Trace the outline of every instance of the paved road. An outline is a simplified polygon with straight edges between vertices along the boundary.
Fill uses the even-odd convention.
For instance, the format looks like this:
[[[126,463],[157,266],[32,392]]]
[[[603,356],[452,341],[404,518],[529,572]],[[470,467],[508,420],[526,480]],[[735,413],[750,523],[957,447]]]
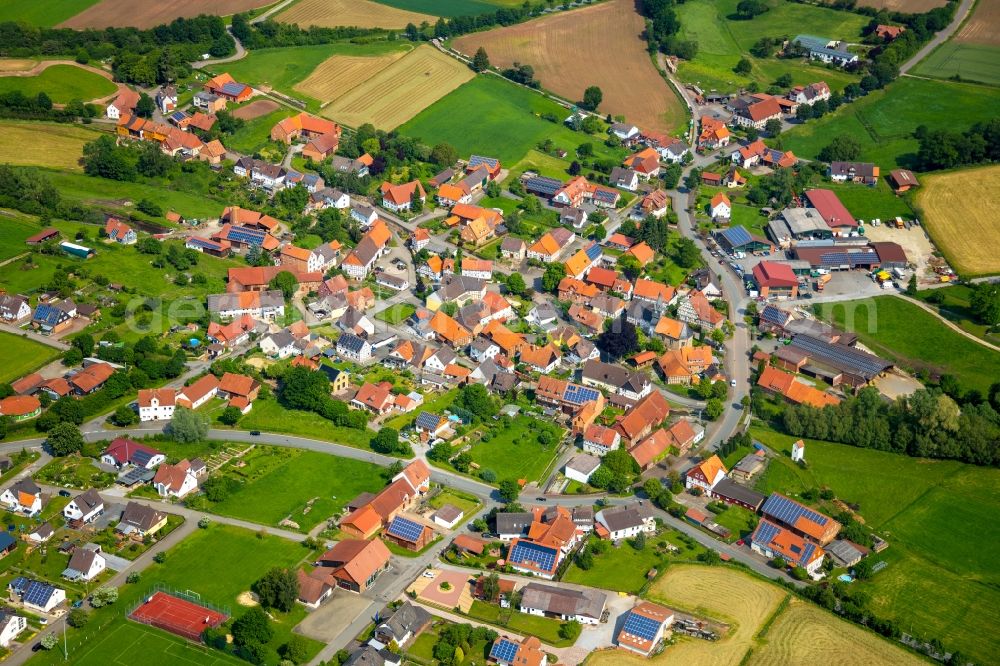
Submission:
[[[221,64],[225,64],[243,59],[248,54],[240,41],[232,33],[231,27],[227,26],[226,30],[230,35],[234,42],[236,50],[236,54],[222,58],[203,60],[192,63],[192,68],[197,69],[201,69]]]
[[[927,56],[936,48],[952,36],[965,19],[971,10],[975,0],[962,0],[951,23],[937,34],[913,56],[900,67],[900,73],[905,74]]]
[[[52,347],[61,351],[65,351],[69,349],[70,345],[52,337],[43,335],[29,329],[24,329],[4,323],[0,323],[0,330],[16,335],[28,338],[39,343]]]

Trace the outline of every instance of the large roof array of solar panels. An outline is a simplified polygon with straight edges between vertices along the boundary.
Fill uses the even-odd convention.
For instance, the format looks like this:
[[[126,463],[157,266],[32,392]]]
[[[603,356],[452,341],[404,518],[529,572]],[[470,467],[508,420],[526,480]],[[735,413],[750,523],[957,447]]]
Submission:
[[[856,348],[834,343],[828,343],[820,339],[804,334],[796,334],[793,339],[792,345],[809,355],[825,363],[847,372],[861,376],[869,380],[888,369],[892,367],[892,363]]]
[[[528,542],[518,542],[514,547],[510,555],[509,559],[512,563],[521,564],[531,564],[543,571],[552,571],[555,567],[555,562],[558,552],[556,549],[539,544]]]
[[[398,516],[391,521],[387,531],[389,535],[404,539],[408,541],[415,542],[419,539],[424,530],[424,526],[411,520]]]
[[[765,502],[761,509],[763,515],[772,517],[788,525],[794,525],[802,518],[821,526],[826,525],[830,518],[777,493],[772,493]]]

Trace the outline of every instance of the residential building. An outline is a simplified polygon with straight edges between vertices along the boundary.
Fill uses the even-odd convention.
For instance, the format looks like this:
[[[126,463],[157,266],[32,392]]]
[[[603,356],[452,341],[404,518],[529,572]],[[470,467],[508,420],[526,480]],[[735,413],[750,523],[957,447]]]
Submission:
[[[698,488],[707,493],[711,492],[718,482],[726,477],[728,471],[720,458],[716,455],[713,455],[690,468],[685,476],[685,487],[689,489]]]
[[[622,435],[622,439],[625,443],[634,444],[650,433],[666,419],[669,414],[669,405],[660,391],[652,391],[633,406],[616,423],[615,428]]]
[[[394,543],[399,546],[415,552],[424,549],[434,538],[434,531],[427,525],[396,515],[389,523],[383,533],[383,538]]]
[[[17,422],[27,420],[38,416],[41,412],[41,403],[39,399],[34,396],[26,395],[15,395],[0,399],[0,416],[7,417],[13,421]]]
[[[595,516],[595,531],[599,537],[614,541],[635,536],[641,532],[649,534],[655,532],[656,526],[652,510],[644,504],[633,503],[601,509]]]
[[[426,201],[426,193],[421,183],[417,179],[406,183],[395,185],[387,182],[383,182],[380,189],[382,200],[382,206],[389,210],[396,212],[408,211],[411,209],[412,201],[416,196],[422,203]]]
[[[829,100],[831,93],[829,86],[824,82],[817,82],[804,86],[796,86],[789,92],[788,99],[798,104],[806,104],[810,106],[814,105],[817,101],[825,101]]]
[[[582,446],[583,451],[599,456],[602,456],[615,449],[620,445],[621,435],[617,430],[597,424],[591,424],[584,432]]]
[[[772,493],[766,500],[761,508],[761,515],[769,521],[821,546],[825,546],[832,541],[840,530],[841,524],[835,520],[798,502],[778,493]]]
[[[113,440],[103,453],[101,457],[101,462],[119,469],[130,466],[151,470],[166,460],[165,454],[153,448],[124,437],[120,437]]]
[[[498,636],[490,649],[489,662],[502,666],[542,666],[547,663],[546,657],[539,639],[533,636],[526,636],[519,642],[504,636]]]
[[[833,161],[828,169],[827,174],[833,182],[847,182],[863,184],[871,186],[875,186],[878,182],[880,171],[878,166],[872,163],[862,162],[855,162]]]
[[[159,420],[168,420],[173,417],[175,406],[176,390],[172,388],[161,388],[157,389],[139,389],[137,401],[140,422],[145,422]]]
[[[113,120],[119,120],[124,116],[128,116],[134,114],[136,106],[140,98],[139,93],[127,87],[123,87],[120,92],[115,98],[106,108],[106,118]]]
[[[575,621],[585,625],[599,625],[607,600],[606,593],[593,589],[573,590],[532,582],[522,587],[519,611],[527,614],[558,619],[564,621]]]
[[[752,274],[761,298],[794,299],[798,296],[798,277],[787,263],[765,260],[758,263],[752,270]]]
[[[514,538],[510,545],[506,560],[508,565],[518,572],[529,574],[551,581],[555,576],[562,556],[562,552],[559,547],[546,545],[525,538]]]
[[[567,479],[585,484],[589,483],[589,479],[601,464],[600,458],[589,455],[581,455],[574,455],[564,466],[564,474]]]
[[[713,220],[727,220],[731,218],[732,210],[732,203],[726,194],[722,192],[718,192],[711,200],[709,206],[709,213]]]
[[[20,602],[28,610],[38,613],[49,613],[66,599],[65,591],[48,583],[26,578],[22,576],[17,576],[8,583],[7,587],[11,600]]]
[[[15,324],[30,317],[32,312],[26,296],[16,295],[0,294],[0,319],[9,324]]]
[[[819,60],[825,63],[843,66],[857,62],[859,58],[858,54],[848,51],[846,43],[835,40],[809,35],[799,35],[792,39],[792,43],[806,52],[810,59]]]
[[[195,468],[192,462],[185,459],[174,465],[164,463],[158,467],[152,482],[153,487],[161,497],[172,498],[170,497],[182,498],[199,487]]]
[[[22,632],[28,628],[27,618],[8,612],[2,612],[0,615],[0,647],[7,649]]]
[[[129,501],[122,513],[121,519],[116,527],[116,531],[128,537],[141,539],[154,534],[165,526],[168,518],[167,514],[135,501]]]
[[[618,647],[649,657],[663,638],[666,632],[674,622],[674,613],[669,609],[647,601],[641,601],[627,612],[614,640]]]
[[[29,477],[23,477],[0,492],[0,505],[12,513],[32,517],[38,514],[43,508],[43,501],[41,488]]]
[[[90,489],[79,494],[66,505],[63,510],[63,516],[69,521],[78,521],[84,524],[91,523],[104,512],[105,504],[103,499],[95,489]]]
[[[101,547],[96,544],[87,544],[83,547],[79,546],[74,549],[70,557],[67,568],[61,573],[62,577],[75,581],[90,581],[106,569],[107,565],[106,559],[101,554]]]
[[[408,601],[404,601],[399,607],[394,610],[386,617],[382,617],[374,630],[372,638],[369,643],[373,647],[380,650],[394,643],[401,648],[405,646],[432,622],[432,615],[422,607],[414,605]]]
[[[823,562],[825,551],[817,544],[807,540],[797,534],[766,519],[761,519],[750,538],[751,550],[769,558],[781,557],[786,563],[806,569],[811,575],[816,575]]]

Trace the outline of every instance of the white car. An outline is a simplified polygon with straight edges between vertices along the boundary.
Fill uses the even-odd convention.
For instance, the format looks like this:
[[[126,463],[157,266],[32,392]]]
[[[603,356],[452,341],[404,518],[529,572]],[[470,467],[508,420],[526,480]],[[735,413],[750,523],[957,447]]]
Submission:
[[[734,379],[732,379],[730,383],[730,384],[732,387],[736,387],[737,385],[737,381]]]

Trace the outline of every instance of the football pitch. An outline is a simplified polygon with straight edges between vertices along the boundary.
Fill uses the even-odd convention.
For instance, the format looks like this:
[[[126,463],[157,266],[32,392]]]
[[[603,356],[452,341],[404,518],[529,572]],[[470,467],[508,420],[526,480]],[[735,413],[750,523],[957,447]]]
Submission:
[[[70,655],[72,662],[81,666],[131,666],[136,663],[136,657],[141,654],[143,666],[167,666],[180,665],[203,666],[223,666],[244,663],[234,657],[194,644],[151,627],[126,621],[122,621],[110,630],[102,634],[92,643],[86,643],[75,653]]]

